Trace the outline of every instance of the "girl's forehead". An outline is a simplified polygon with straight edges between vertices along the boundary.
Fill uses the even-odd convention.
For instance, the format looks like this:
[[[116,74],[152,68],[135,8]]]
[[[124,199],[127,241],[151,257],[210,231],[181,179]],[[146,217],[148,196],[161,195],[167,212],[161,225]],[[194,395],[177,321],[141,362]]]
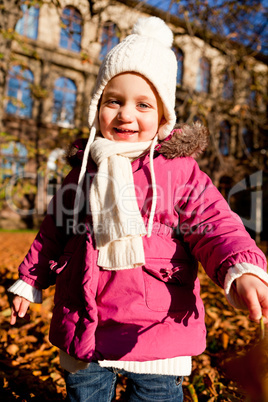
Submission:
[[[138,92],[153,95],[159,100],[161,101],[160,97],[157,91],[152,83],[144,76],[138,73],[132,72],[125,72],[115,76],[109,81],[104,89],[103,93],[106,94],[112,92],[119,94],[123,89],[128,89],[134,92]]]

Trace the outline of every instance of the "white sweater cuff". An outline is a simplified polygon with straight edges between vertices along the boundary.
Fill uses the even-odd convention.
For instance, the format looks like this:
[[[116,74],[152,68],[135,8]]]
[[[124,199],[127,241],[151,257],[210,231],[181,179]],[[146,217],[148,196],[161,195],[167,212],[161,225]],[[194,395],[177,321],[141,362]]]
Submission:
[[[22,280],[18,279],[8,290],[10,292],[25,298],[26,299],[31,302],[36,303],[42,303],[42,291],[33,287]]]
[[[256,276],[268,285],[268,274],[264,270],[257,266],[249,263],[243,262],[245,263],[240,263],[233,266],[229,268],[225,278],[224,287],[226,297],[229,303],[236,308],[241,309],[247,309],[246,304],[241,301],[237,296],[235,290],[232,286],[234,280],[240,277],[244,274],[252,274]]]

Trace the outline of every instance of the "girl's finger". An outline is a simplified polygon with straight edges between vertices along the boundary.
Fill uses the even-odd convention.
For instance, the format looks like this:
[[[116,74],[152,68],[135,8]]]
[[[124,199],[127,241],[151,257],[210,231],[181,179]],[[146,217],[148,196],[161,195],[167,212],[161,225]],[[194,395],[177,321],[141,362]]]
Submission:
[[[18,316],[20,317],[24,317],[28,309],[30,302],[27,300],[23,298],[22,298],[20,306],[18,312]]]
[[[249,319],[250,319],[258,323],[262,316],[262,311],[260,303],[258,299],[257,294],[254,294],[254,297],[253,295],[249,298],[247,302],[249,313]]]
[[[13,325],[15,324],[18,316],[22,318],[23,317],[25,317],[27,319],[30,317],[26,314],[30,303],[29,301],[25,299],[20,296],[15,296],[13,300],[13,304],[11,310],[11,315],[10,324]]]
[[[11,313],[10,324],[13,325],[16,323],[17,313],[13,307],[11,309]]]

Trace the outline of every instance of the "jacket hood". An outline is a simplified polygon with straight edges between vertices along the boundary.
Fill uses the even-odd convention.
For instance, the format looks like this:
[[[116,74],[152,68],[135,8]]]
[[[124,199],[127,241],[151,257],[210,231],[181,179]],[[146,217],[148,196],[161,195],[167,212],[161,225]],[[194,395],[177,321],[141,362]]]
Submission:
[[[207,148],[209,140],[209,130],[198,122],[191,125],[185,124],[177,124],[167,138],[159,143],[156,148],[156,151],[168,159],[173,159],[179,157],[185,157],[190,156],[196,159]],[[66,158],[68,163],[73,167],[81,165],[85,147],[86,147],[87,139],[77,139],[70,147],[67,151]]]

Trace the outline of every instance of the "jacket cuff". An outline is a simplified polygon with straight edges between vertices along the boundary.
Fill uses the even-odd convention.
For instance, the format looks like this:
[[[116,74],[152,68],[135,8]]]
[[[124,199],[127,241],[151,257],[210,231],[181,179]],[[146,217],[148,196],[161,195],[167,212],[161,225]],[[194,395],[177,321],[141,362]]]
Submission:
[[[25,298],[26,299],[31,302],[36,303],[42,303],[42,291],[38,289],[37,289],[20,279],[18,279],[12,286],[8,288],[8,291],[15,294]]]
[[[240,309],[247,309],[246,304],[241,301],[238,297],[235,290],[232,286],[234,280],[240,277],[244,274],[252,274],[256,276],[268,285],[268,274],[261,268],[255,265],[249,263],[243,262],[245,263],[240,263],[236,264],[228,269],[225,279],[224,283],[224,287],[225,295],[229,303],[234,307]]]

